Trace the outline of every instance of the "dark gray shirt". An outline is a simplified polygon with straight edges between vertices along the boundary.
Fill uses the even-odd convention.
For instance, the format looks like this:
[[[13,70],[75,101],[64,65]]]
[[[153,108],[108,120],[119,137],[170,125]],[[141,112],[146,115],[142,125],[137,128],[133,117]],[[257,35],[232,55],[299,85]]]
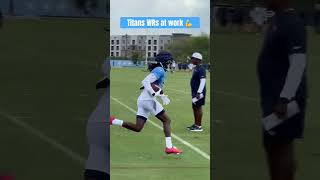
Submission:
[[[289,67],[289,56],[293,54],[306,54],[306,29],[304,23],[298,16],[294,10],[289,10],[283,12],[277,13],[272,19],[267,29],[262,49],[258,61],[258,73],[260,88],[261,101],[263,109],[268,109],[269,112],[281,96],[280,95],[285,83]],[[306,75],[304,75],[296,93],[295,99],[300,100],[298,99],[304,100],[306,96]]]

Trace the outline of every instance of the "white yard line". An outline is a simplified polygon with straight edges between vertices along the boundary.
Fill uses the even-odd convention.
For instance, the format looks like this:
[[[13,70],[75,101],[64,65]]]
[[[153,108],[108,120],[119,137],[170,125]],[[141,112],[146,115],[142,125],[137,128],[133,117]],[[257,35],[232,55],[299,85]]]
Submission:
[[[256,98],[251,97],[247,96],[239,95],[231,92],[227,92],[223,91],[215,90],[214,93],[223,95],[228,96],[230,96],[238,98],[243,99],[254,102],[258,102],[260,101]],[[181,90],[170,88],[166,88],[166,89],[177,92],[185,94],[190,94],[190,92],[188,92]]]
[[[49,144],[55,149],[60,151],[71,159],[77,162],[82,165],[84,165],[85,161],[85,158],[80,155],[69,148],[60,143],[54,139],[51,138],[46,135],[40,131],[36,129],[27,123],[21,120],[16,117],[6,113],[2,112],[0,112],[0,115],[9,120],[17,126],[23,129],[27,132],[37,137],[48,144]]]
[[[210,160],[210,155],[204,152],[198,148],[188,142],[176,135],[172,133],[171,135],[172,137],[173,138],[177,140],[194,151],[203,157],[208,160]],[[111,96],[110,97],[111,99],[121,105],[126,108],[130,111],[135,114],[136,112],[136,111],[119,100],[118,99]],[[163,130],[163,128],[154,122],[150,120],[148,122],[154,126],[162,130]]]

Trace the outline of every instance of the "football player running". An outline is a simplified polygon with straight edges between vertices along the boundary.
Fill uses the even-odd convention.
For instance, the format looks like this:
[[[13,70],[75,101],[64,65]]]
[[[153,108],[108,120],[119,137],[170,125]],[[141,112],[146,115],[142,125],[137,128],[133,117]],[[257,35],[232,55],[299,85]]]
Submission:
[[[151,68],[151,72],[142,82],[142,92],[138,98],[137,103],[138,108],[136,116],[136,122],[134,123],[126,121],[121,120],[112,116],[110,118],[110,125],[116,125],[130,130],[136,132],[140,132],[143,128],[150,114],[152,114],[163,123],[163,127],[165,138],[166,146],[165,153],[170,154],[179,154],[183,152],[183,151],[177,148],[172,145],[171,134],[171,127],[170,125],[171,121],[164,109],[162,105],[157,101],[156,97],[158,97],[163,101],[163,105],[169,105],[170,101],[167,95],[165,95],[161,89],[163,87],[166,77],[166,73],[168,65],[172,63],[173,59],[172,55],[167,52],[160,52],[155,58],[156,63]],[[155,84],[160,87],[158,91],[156,91],[152,88],[151,83]]]

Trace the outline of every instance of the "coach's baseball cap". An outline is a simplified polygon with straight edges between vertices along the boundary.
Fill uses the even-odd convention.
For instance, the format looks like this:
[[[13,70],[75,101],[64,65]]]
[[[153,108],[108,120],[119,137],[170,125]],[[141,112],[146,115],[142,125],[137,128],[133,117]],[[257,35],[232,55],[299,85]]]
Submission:
[[[200,53],[196,52],[192,54],[191,58],[195,58],[199,60],[202,60],[202,55]]]

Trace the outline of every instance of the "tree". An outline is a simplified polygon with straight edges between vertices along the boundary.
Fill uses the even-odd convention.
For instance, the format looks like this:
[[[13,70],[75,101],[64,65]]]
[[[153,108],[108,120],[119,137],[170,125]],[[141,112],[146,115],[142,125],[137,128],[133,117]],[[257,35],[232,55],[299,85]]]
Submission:
[[[208,63],[210,61],[209,58],[209,38],[208,36],[203,34],[203,35],[196,37],[189,37],[188,39],[174,42],[170,45],[166,49],[173,54],[175,60],[180,63],[184,63],[187,61],[187,57],[190,57],[194,52],[198,52],[202,54],[204,63]]]
[[[131,58],[133,62],[133,63],[137,65],[138,61],[140,57],[139,53],[135,51],[132,53],[132,54]]]

